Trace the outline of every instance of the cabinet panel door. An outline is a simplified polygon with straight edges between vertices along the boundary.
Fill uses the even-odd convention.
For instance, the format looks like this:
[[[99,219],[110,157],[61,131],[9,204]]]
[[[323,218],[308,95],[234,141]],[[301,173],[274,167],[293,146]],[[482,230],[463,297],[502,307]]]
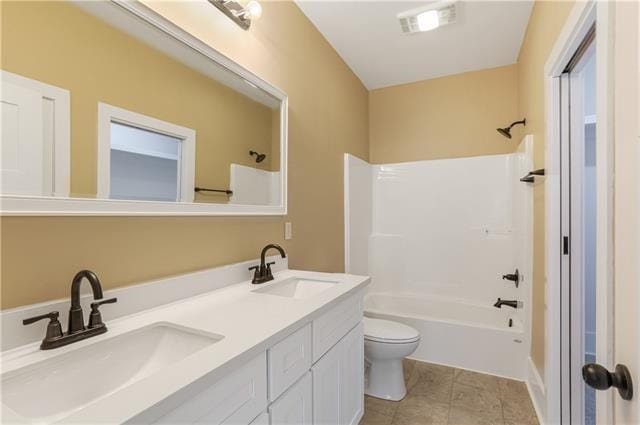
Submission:
[[[345,336],[312,367],[314,408],[313,413],[314,425],[357,425],[363,415],[364,389],[364,351],[363,326],[361,322]]]
[[[312,425],[312,384],[311,373],[307,371],[307,374],[269,407],[271,419],[271,425]]]
[[[339,423],[343,425],[358,425],[363,414],[364,394],[364,348],[363,325],[361,322],[345,336],[341,343],[340,393],[340,419]]]
[[[313,421],[314,425],[335,425],[340,424],[340,397],[341,391],[340,384],[341,380],[340,376],[341,368],[341,347],[339,342],[335,347],[327,352],[312,368],[313,386]]]

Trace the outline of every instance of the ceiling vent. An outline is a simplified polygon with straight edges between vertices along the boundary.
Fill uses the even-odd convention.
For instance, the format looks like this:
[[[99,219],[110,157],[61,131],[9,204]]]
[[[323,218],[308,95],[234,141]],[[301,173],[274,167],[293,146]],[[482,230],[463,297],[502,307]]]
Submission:
[[[433,30],[439,27],[450,24],[456,21],[456,6],[455,1],[437,1],[429,5],[404,12],[397,15],[403,32],[409,34]]]

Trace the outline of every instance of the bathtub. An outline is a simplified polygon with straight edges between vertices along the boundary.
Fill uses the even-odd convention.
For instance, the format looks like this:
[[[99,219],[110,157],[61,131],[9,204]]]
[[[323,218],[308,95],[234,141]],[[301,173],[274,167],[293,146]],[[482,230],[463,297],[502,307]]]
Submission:
[[[410,325],[420,332],[421,338],[419,346],[411,358],[422,361],[441,364],[520,380],[524,379],[526,361],[529,350],[521,319],[509,308],[498,309],[494,307],[467,303],[463,300],[411,294],[368,293],[364,302],[365,316],[375,318],[392,320]],[[513,324],[509,328],[509,318]]]

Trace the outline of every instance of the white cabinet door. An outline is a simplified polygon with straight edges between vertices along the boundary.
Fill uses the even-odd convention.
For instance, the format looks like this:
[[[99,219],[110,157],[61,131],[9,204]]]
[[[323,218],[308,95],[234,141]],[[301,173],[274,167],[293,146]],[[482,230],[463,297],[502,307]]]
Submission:
[[[340,393],[341,379],[340,375],[341,365],[341,343],[338,343],[334,348],[330,350],[312,367],[313,387],[313,406],[314,406],[313,419],[314,425],[335,425],[340,424]]]
[[[313,383],[314,425],[357,425],[363,415],[364,365],[364,353],[363,326],[361,322],[345,336],[318,361],[312,368]]]
[[[340,402],[340,424],[347,425],[357,425],[362,417],[364,411],[363,407],[364,399],[364,347],[363,324],[361,323],[350,331],[341,342],[341,361],[340,384],[341,391]]]
[[[312,425],[312,381],[310,371],[270,406],[269,409],[271,420],[271,425]]]
[[[4,194],[43,195],[43,138],[42,119],[43,109],[41,95],[35,91],[2,81],[1,114],[2,119],[0,141],[1,151],[1,173],[2,187],[0,191]]]

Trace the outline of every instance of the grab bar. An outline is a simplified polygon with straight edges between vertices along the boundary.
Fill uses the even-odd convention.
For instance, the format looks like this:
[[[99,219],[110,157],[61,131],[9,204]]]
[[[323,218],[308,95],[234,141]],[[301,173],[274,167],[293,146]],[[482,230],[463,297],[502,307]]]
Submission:
[[[218,189],[211,189],[199,187],[195,187],[194,190],[196,192],[213,192],[224,193],[228,195],[232,195],[233,193],[233,191],[226,189],[222,190]]]

